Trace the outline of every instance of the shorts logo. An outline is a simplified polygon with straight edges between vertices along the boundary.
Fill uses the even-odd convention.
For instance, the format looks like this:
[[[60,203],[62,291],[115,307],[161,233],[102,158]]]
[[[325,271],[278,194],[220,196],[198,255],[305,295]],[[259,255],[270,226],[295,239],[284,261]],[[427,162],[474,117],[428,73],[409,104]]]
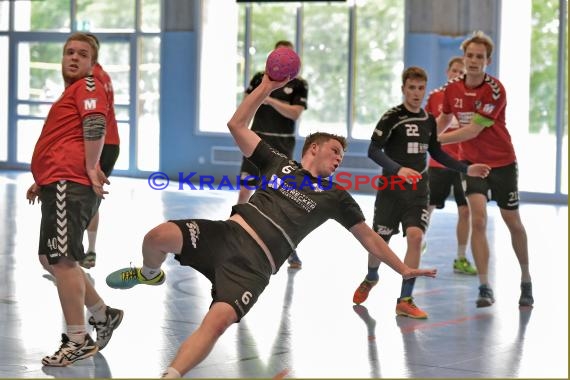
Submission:
[[[57,190],[56,198],[56,212],[57,216],[56,221],[57,225],[56,229],[57,233],[57,249],[60,255],[67,256],[67,229],[66,206],[66,191],[67,185],[66,181],[63,180],[58,182],[56,186]]]
[[[197,241],[199,240],[199,236],[200,232],[199,227],[195,221],[194,221],[186,223],[186,225],[190,234],[190,238],[193,248],[197,249]]]
[[[393,229],[386,226],[380,225],[378,225],[377,228],[377,233],[380,235],[390,235],[393,233]]]

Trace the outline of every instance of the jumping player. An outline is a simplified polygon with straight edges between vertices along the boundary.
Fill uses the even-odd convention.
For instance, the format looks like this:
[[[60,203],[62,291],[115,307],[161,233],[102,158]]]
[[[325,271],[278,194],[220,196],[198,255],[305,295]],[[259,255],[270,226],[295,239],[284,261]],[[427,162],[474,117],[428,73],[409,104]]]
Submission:
[[[296,122],[307,108],[307,101],[309,88],[307,82],[299,77],[292,79],[284,86],[271,93],[264,101],[255,114],[251,129],[272,147],[292,158],[295,145],[295,128]],[[240,171],[241,183],[239,192],[238,203],[246,203],[251,196],[255,187],[258,183],[259,171],[247,158],[243,157]],[[264,72],[258,72],[252,78],[249,86],[245,92],[245,98],[261,83]],[[302,263],[295,250],[288,259],[290,267],[294,269],[301,269]],[[275,43],[275,49],[282,47],[294,49],[294,45],[290,41],[282,40]]]
[[[405,278],[420,276],[435,277],[436,269],[413,269],[401,262],[383,240],[366,224],[361,209],[347,191],[327,184],[327,178],[340,166],[346,147],[346,138],[326,133],[315,133],[306,138],[302,151],[302,160],[300,164],[272,148],[248,127],[257,109],[273,90],[286,85],[287,81],[274,82],[265,74],[262,81],[240,105],[228,123],[230,131],[242,153],[258,167],[262,175],[272,180],[267,186],[258,187],[249,202],[235,205],[229,220],[217,221],[194,219],[171,221],[159,225],[146,234],[143,243],[143,268],[125,268],[112,273],[107,278],[107,283],[114,288],[129,288],[138,284],[159,285],[165,281],[165,274],[160,268],[170,251],[182,265],[194,267],[211,281],[213,301],[200,326],[184,341],[163,377],[174,378],[185,374],[205,359],[225,330],[245,316],[256,302],[270,280],[302,239],[331,217],[349,230],[366,249]]]

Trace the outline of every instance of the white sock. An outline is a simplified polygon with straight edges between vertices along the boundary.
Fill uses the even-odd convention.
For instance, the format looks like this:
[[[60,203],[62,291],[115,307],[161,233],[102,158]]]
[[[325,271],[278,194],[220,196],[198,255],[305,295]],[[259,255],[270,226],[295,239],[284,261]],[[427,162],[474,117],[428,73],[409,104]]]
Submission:
[[[161,378],[181,378],[181,375],[176,369],[172,367],[168,367],[165,371],[161,376]]]
[[[87,252],[95,252],[95,247],[97,235],[97,231],[87,231],[88,243],[88,247]]]
[[[528,264],[523,264],[525,265],[520,265],[521,269],[521,282],[531,282],[531,278]]]
[[[465,245],[458,245],[457,250],[457,257],[460,258],[465,258],[466,256],[466,252],[467,246]]]
[[[161,270],[159,266],[159,268],[151,268],[143,265],[141,269],[141,274],[148,280],[150,280],[158,276],[159,275]]]
[[[75,343],[80,344],[84,343],[85,340],[86,330],[84,325],[68,325],[67,328],[67,335],[70,340],[71,341]]]
[[[89,312],[91,313],[94,318],[95,322],[105,322],[107,317],[106,314],[106,309],[107,309],[106,305],[102,299],[100,299],[97,303],[93,305],[88,307]]]

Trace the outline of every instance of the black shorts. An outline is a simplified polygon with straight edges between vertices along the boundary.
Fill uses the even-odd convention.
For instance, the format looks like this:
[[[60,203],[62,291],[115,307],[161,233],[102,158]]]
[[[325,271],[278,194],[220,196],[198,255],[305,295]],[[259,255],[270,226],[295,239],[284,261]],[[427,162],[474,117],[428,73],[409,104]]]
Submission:
[[[113,170],[119,155],[120,150],[119,145],[105,144],[102,151],[100,159],[100,165],[101,169],[106,176],[106,178],[110,176]]]
[[[270,146],[289,157],[292,157],[295,145],[295,137],[281,137],[259,134],[262,139],[267,142]],[[260,183],[259,174],[260,176],[259,169],[252,163],[247,158],[243,157],[240,171],[241,185],[244,186],[246,185],[252,187]]]
[[[494,168],[490,171],[489,175],[485,178],[472,177],[466,176],[466,188],[465,192],[466,196],[473,194],[482,194],[486,196],[488,200],[494,200],[500,208],[508,210],[517,210],[519,205],[518,182],[518,167],[516,162],[507,166]]]
[[[82,242],[85,229],[98,208],[100,200],[94,192],[91,187],[69,181],[62,180],[51,184],[41,186],[40,191],[41,209],[42,213],[38,254],[46,255],[50,264],[56,264],[63,256],[75,261],[84,260],[85,255]]]
[[[223,302],[232,306],[236,312],[239,321],[248,313],[268,284],[272,271],[270,264],[264,252],[254,239],[238,224],[232,221],[214,221],[198,219],[190,219],[188,220],[170,220],[181,229],[183,237],[183,245],[180,255],[174,255],[181,265],[190,266],[204,275],[212,284],[212,296],[213,302]]]
[[[442,210],[445,206],[445,202],[451,192],[451,188],[453,188],[454,199],[458,207],[467,205],[467,203],[464,192],[461,173],[450,169],[437,167],[429,167],[429,174],[430,205]]]
[[[406,229],[410,227],[418,227],[425,232],[429,223],[429,214],[428,210],[429,192],[426,177],[418,182],[415,191],[408,183],[405,190],[379,190],[377,193],[374,207],[373,230],[377,233],[387,242],[390,240],[391,236],[399,233],[398,226],[402,223],[403,235],[406,236]]]

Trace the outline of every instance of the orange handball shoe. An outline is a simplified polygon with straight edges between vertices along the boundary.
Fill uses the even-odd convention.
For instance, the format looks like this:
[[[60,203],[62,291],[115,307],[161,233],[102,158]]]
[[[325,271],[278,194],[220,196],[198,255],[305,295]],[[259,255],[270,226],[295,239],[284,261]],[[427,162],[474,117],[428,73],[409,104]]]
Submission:
[[[370,290],[378,283],[377,279],[376,281],[370,281],[365,279],[359,286],[356,290],[353,296],[353,303],[358,304],[360,304],[364,302],[368,297]]]
[[[399,315],[408,317],[416,319],[427,319],[428,314],[415,305],[413,301],[413,297],[404,297],[399,299],[396,308],[396,314]]]

